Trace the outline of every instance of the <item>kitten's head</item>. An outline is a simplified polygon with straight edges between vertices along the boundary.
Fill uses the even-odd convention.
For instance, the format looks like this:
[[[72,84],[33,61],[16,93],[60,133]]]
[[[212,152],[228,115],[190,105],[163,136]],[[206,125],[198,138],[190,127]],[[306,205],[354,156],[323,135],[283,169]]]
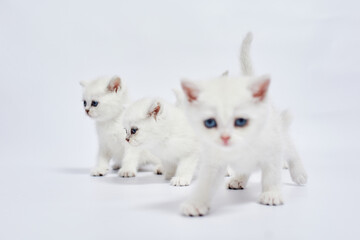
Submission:
[[[123,120],[123,124],[126,131],[126,139],[131,145],[136,146],[141,146],[146,148],[150,148],[156,144],[160,141],[166,130],[163,128],[164,104],[162,100],[145,98],[135,102],[128,107],[124,113]]]
[[[234,78],[226,76],[222,76],[208,81],[196,82],[185,80],[181,82],[182,88],[187,98],[186,105],[187,114],[190,121],[199,138],[212,146],[227,150],[233,149],[238,146],[246,144],[254,140],[261,130],[266,120],[268,108],[267,99],[267,92],[270,81],[269,76],[253,77],[238,77]]]
[[[111,78],[105,77],[94,80],[90,82],[80,82],[81,86],[83,86],[83,102],[85,113],[91,118],[97,121],[106,121],[118,116],[122,112],[124,105],[127,101],[127,92],[125,86],[121,80],[118,76],[114,76]]]

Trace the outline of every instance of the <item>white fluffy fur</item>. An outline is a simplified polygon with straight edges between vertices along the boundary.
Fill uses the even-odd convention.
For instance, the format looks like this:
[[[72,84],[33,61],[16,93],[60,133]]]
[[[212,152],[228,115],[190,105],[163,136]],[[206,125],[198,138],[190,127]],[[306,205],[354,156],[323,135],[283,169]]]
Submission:
[[[205,81],[195,82],[186,80],[182,81],[182,87],[188,99],[186,105],[187,115],[193,127],[202,141],[201,167],[198,182],[195,191],[188,201],[182,204],[182,213],[189,216],[200,216],[209,212],[210,202],[216,187],[223,178],[227,167],[230,167],[233,172],[227,187],[233,189],[241,189],[245,187],[251,173],[259,168],[262,173],[262,192],[258,202],[267,205],[278,205],[283,203],[283,198],[281,192],[281,171],[285,157],[289,162],[290,172],[293,180],[300,185],[306,182],[307,176],[297,153],[288,135],[289,116],[285,112],[281,114],[273,107],[267,95],[267,91],[270,81],[268,76],[253,77],[249,76],[252,70],[249,59],[247,59],[248,53],[241,57],[243,69],[246,76],[236,77],[223,76]],[[211,128],[205,128],[204,121],[213,117],[217,123],[217,127]],[[234,123],[236,118],[243,118],[248,120],[248,124],[243,127],[236,127]],[[247,35],[242,52],[247,52],[251,41],[251,35]],[[229,137],[228,141],[223,140],[225,136]]]
[[[185,186],[190,184],[199,158],[199,145],[192,129],[189,125],[181,106],[175,106],[159,99],[144,98],[133,103],[125,112],[123,122],[127,132],[127,139],[130,145],[148,150],[156,156],[160,158],[165,174],[165,178],[170,180],[171,185],[178,186]],[[136,129],[136,133],[131,133],[132,129]]]
[[[109,162],[113,158],[113,169],[119,169],[118,174],[123,177],[135,177],[138,167],[142,164],[149,163],[153,163],[157,165],[156,172],[161,171],[158,159],[154,156],[146,151],[141,151],[130,146],[125,142],[126,134],[121,119],[126,105],[129,101],[126,87],[119,77],[115,76],[111,78],[105,77],[94,80],[90,82],[81,82],[83,89],[83,100],[86,101],[85,111],[89,117],[95,120],[99,146],[98,154],[96,164],[91,171],[91,175],[96,176],[105,176],[109,170]],[[92,101],[98,101],[98,106],[91,106]]]

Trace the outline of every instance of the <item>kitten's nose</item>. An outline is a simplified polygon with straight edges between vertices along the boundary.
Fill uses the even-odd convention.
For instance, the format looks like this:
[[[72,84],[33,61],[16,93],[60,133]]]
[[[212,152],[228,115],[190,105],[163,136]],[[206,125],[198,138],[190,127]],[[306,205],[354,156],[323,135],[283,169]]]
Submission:
[[[230,136],[226,135],[221,135],[221,139],[222,139],[225,145],[227,145],[229,140],[230,140]]]
[[[128,138],[126,138],[126,141],[129,142],[131,140]]]
[[[89,109],[87,109],[85,110],[87,114],[89,113]]]

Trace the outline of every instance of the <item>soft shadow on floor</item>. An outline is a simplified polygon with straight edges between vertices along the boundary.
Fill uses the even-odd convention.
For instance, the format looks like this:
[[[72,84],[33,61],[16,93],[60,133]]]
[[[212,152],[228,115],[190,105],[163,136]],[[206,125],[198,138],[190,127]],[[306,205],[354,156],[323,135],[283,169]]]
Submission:
[[[120,177],[116,174],[114,175],[110,174],[104,177],[94,177],[97,181],[101,181],[107,183],[113,184],[132,185],[136,185],[157,184],[169,184],[169,182],[165,180],[163,176],[161,175],[156,175],[151,173],[148,173],[144,174],[139,174],[135,177],[127,178]]]

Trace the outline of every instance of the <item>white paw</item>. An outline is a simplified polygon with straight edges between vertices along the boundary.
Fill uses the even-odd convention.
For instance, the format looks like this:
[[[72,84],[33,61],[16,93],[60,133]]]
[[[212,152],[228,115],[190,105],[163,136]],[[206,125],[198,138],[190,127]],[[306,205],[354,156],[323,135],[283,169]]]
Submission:
[[[94,167],[91,171],[90,175],[91,174],[93,176],[105,176],[108,172],[108,168],[106,167]]]
[[[292,171],[291,172],[291,177],[294,182],[300,185],[303,185],[307,183],[308,176],[307,175],[305,171],[303,170],[294,170]]]
[[[260,196],[259,202],[262,204],[267,205],[271,205],[276,206],[274,205],[279,205],[283,204],[283,199],[281,193],[278,191],[266,191],[268,192],[263,192]]]
[[[174,186],[186,186],[190,185],[191,180],[188,179],[190,178],[179,177],[175,177],[177,176],[173,177],[170,181],[170,184]]]
[[[113,164],[112,167],[113,170],[119,170],[121,166],[119,165],[121,164]]]
[[[203,216],[209,212],[209,208],[210,209],[208,204],[197,202],[186,202],[181,205],[181,213],[186,216],[192,216],[190,217],[199,216]]]
[[[118,171],[118,175],[121,177],[135,177],[136,175],[136,170],[126,169],[122,168]]]
[[[163,170],[162,166],[156,166],[154,170],[154,173],[158,175],[162,175],[163,174]]]
[[[246,187],[247,179],[243,178],[231,178],[227,184],[227,188],[230,189],[236,190],[239,189],[244,189]]]

